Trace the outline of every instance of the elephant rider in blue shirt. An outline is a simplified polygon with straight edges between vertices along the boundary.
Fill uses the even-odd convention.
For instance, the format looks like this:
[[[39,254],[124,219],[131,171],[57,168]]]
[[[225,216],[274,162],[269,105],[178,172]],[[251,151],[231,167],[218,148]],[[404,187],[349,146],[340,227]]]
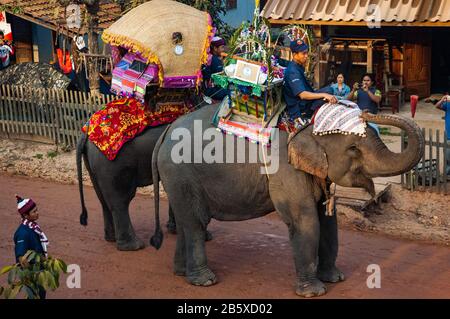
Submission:
[[[223,88],[214,86],[211,79],[212,74],[222,72],[224,68],[224,65],[222,55],[225,49],[225,40],[219,37],[214,37],[211,42],[210,49],[212,56],[211,65],[205,65],[202,67],[203,85],[204,94],[209,97],[215,100],[223,100],[223,98],[229,94],[228,90]]]
[[[47,257],[47,250],[48,240],[45,234],[36,222],[39,216],[35,202],[31,199],[23,199],[17,195],[16,195],[18,210],[22,220],[20,225],[14,235],[15,253],[16,263],[20,263],[22,267],[26,268],[30,265],[25,257],[24,259],[25,254],[30,250],[34,251],[43,257]],[[43,287],[39,286],[39,295],[40,299],[45,299],[46,296],[46,292]]]
[[[436,108],[441,109],[439,110],[445,111],[445,127],[446,135],[445,137],[447,141],[450,141],[450,95],[444,95],[440,101],[436,104]],[[447,148],[446,157],[446,175],[450,175],[450,148]]]
[[[366,110],[373,114],[378,114],[378,105],[380,102],[382,97],[380,91],[373,86],[373,81],[374,75],[367,73],[362,76],[362,84],[360,87],[359,83],[354,83],[353,87],[351,91],[348,96],[348,100],[355,100],[361,110]],[[373,123],[367,123],[376,130],[379,135],[379,130],[377,125]]]
[[[305,76],[305,66],[308,60],[308,45],[302,40],[295,40],[290,43],[290,48],[292,52],[293,59],[289,63],[284,76],[283,94],[284,96],[287,108],[287,112],[291,120],[295,121],[299,119],[306,120],[312,117],[315,110],[327,101],[331,103],[337,103],[336,97],[332,95],[332,90],[329,86],[315,91],[308,82]]]

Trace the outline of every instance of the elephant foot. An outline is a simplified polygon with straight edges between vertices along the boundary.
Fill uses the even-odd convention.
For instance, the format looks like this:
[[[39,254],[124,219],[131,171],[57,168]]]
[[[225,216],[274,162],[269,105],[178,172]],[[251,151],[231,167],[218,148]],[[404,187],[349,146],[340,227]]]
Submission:
[[[320,296],[325,294],[327,289],[324,283],[321,281],[317,279],[313,279],[313,280],[305,282],[298,282],[296,290],[296,294],[302,297],[308,298]]]
[[[213,238],[212,234],[210,233],[212,232],[206,231],[205,237],[205,241],[211,241]]]
[[[207,267],[205,268],[199,272],[194,273],[187,276],[187,279],[190,284],[197,286],[209,286],[213,285],[217,283],[217,278],[215,274]]]
[[[178,276],[186,276],[186,268],[183,266],[179,266],[175,265],[174,270],[174,274]]]
[[[113,227],[105,227],[104,230],[104,239],[109,242],[115,242],[116,240],[115,232]]]
[[[134,251],[139,250],[145,248],[145,243],[141,240],[139,238],[135,238],[134,240],[126,242],[118,242],[117,245],[117,249],[121,251]]]
[[[335,266],[332,267],[328,269],[321,269],[319,268],[317,272],[317,276],[321,281],[326,282],[334,283],[342,281],[346,280],[345,279],[345,277],[342,271],[341,271]]]
[[[167,229],[170,234],[177,234],[176,225],[175,223],[169,222],[166,225]]]
[[[114,233],[106,232],[105,230],[104,239],[108,242],[116,242],[115,234]]]

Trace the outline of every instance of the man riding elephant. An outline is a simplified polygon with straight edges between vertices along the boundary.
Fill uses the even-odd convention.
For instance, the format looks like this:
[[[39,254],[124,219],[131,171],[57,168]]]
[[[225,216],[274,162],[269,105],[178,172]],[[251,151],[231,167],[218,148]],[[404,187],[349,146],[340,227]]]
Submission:
[[[307,64],[309,56],[308,55],[309,47],[303,40],[293,40],[290,44],[293,60],[289,63],[285,72],[283,92],[289,117],[294,121],[298,120],[299,118],[303,121],[310,119],[315,110],[326,101],[333,103],[337,103],[337,99],[333,94],[333,90],[328,86],[318,90],[314,91],[305,76],[305,65]]]

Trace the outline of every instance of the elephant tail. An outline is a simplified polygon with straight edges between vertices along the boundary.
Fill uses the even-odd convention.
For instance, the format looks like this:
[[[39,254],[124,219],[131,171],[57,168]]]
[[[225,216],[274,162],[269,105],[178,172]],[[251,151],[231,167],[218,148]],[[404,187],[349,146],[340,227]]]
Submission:
[[[81,163],[82,158],[85,154],[85,148],[86,142],[88,137],[87,134],[82,134],[82,135],[78,142],[76,154],[76,161],[78,178],[80,198],[81,202],[82,212],[80,216],[80,224],[86,226],[87,226],[88,214],[85,204],[83,188],[82,173],[82,161]]]
[[[170,126],[170,124],[165,130],[159,139],[154,149],[152,156],[152,172],[154,192],[155,214],[155,231],[154,235],[150,238],[150,244],[157,249],[161,247],[163,240],[163,234],[161,229],[159,213],[159,204],[160,200],[159,187],[159,173],[157,163],[157,159],[160,147]]]

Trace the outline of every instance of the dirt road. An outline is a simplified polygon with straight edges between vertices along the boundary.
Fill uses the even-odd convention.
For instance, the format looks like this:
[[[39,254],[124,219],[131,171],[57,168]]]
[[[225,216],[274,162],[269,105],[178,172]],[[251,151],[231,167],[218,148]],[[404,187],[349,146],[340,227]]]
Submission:
[[[64,185],[41,180],[0,174],[0,215],[1,219],[0,236],[0,266],[11,264],[14,260],[12,236],[19,223],[14,194],[18,193],[25,197],[31,197],[37,202],[40,212],[40,223],[50,240],[49,251],[51,255],[61,258],[69,264],[78,264],[81,268],[81,289],[68,289],[63,279],[61,289],[49,294],[49,298],[296,298],[294,291],[295,272],[286,227],[274,213],[263,218],[242,222],[212,222],[209,228],[215,239],[207,244],[208,260],[219,279],[219,284],[207,288],[190,286],[183,278],[172,275],[172,260],[175,244],[175,236],[165,233],[164,244],[158,252],[150,246],[138,252],[118,252],[114,245],[103,240],[103,224],[100,207],[92,188],[85,187],[87,205],[89,212],[89,224],[86,228],[78,224],[80,206],[77,185]],[[340,251],[337,264],[346,274],[346,282],[328,285],[328,294],[322,298],[450,298],[450,248],[443,246],[424,244],[347,230],[340,230]],[[153,218],[153,199],[148,196],[137,195],[131,206],[132,218],[137,234],[147,243],[154,229]],[[369,289],[365,283],[369,274],[366,270],[369,264],[378,264],[381,268],[381,289]],[[162,201],[162,212],[167,211],[167,202]],[[167,215],[163,214],[162,222],[166,223]],[[4,284],[5,278],[0,278],[0,284]]]

